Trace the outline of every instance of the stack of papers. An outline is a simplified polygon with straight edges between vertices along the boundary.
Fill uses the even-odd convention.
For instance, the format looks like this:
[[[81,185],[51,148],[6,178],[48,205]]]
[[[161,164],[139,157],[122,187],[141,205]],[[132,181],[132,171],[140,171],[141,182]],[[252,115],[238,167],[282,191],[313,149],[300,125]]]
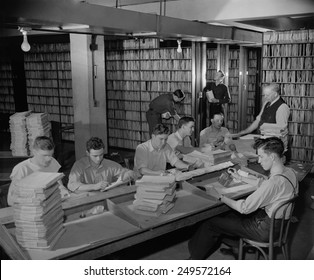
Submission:
[[[10,147],[13,156],[28,156],[29,154],[29,148],[27,138],[27,133],[26,118],[29,114],[30,116],[31,111],[27,111],[23,112],[19,112],[14,114],[10,116],[10,120],[9,121],[10,125],[11,141]]]
[[[27,115],[26,121],[28,136],[28,141],[29,147],[32,147],[34,141],[36,137],[41,136],[45,136],[50,137],[51,135],[51,124],[49,120],[48,119],[48,114],[44,113],[33,113],[28,116]]]
[[[43,249],[51,249],[64,231],[63,220],[64,213],[62,207],[61,196],[58,182],[64,175],[61,173],[35,172],[15,183],[16,189],[16,200],[13,206],[14,214],[14,219],[16,228],[15,232],[18,243],[24,248]]]
[[[265,123],[260,127],[261,134],[264,136],[269,137],[282,137],[286,136],[288,132],[287,127],[283,126],[281,127],[277,125]]]
[[[202,153],[198,151],[194,150],[194,151],[188,154],[183,155],[183,161],[190,162],[191,162],[196,159],[198,159],[202,161],[205,165],[206,166],[210,166],[215,165],[221,163],[230,161],[232,152],[231,151],[227,151],[221,150],[219,148],[219,150],[211,151],[207,153]]]
[[[139,180],[136,181],[137,189],[133,203],[135,211],[140,214],[152,216],[156,216],[157,217],[168,212],[174,205],[174,201],[176,196],[176,190],[175,176],[171,175],[166,176],[144,176]]]

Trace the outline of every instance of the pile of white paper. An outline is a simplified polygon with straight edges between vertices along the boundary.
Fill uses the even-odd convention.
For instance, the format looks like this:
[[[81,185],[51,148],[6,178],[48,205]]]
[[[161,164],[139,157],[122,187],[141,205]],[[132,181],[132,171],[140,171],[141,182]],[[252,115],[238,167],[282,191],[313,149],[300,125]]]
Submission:
[[[15,231],[16,238],[19,244],[24,248],[51,249],[63,233],[64,232],[63,221],[64,213],[62,207],[61,196],[58,182],[64,175],[61,173],[35,172],[15,183],[16,191],[16,199],[13,206],[14,211]]]
[[[26,122],[28,135],[28,139],[29,147],[32,147],[34,141],[36,137],[41,136],[45,136],[50,137],[51,135],[51,124],[46,113],[32,113],[26,118]]]
[[[158,216],[166,213],[174,206],[174,202],[176,194],[176,190],[175,176],[171,175],[165,176],[148,176],[144,175],[141,179],[136,181],[137,190],[135,195],[135,199],[133,203],[135,211],[140,214],[159,217]]]
[[[27,111],[23,112],[18,112],[10,116],[10,120],[9,121],[10,125],[11,141],[10,147],[13,156],[28,156],[29,154],[29,149],[27,135],[26,117],[30,115],[31,111]]]

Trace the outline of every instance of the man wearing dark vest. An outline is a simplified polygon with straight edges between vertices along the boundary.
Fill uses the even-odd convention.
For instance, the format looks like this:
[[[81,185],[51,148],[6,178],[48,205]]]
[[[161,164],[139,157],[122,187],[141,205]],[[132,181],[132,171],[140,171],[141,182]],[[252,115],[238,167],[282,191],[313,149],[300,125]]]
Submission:
[[[289,107],[285,102],[280,96],[280,85],[276,84],[272,84],[264,87],[263,89],[263,93],[265,101],[259,114],[256,118],[254,122],[247,128],[243,130],[236,134],[231,135],[232,138],[237,137],[253,132],[254,130],[259,129],[260,133],[265,136],[275,136],[280,137],[284,144],[285,152],[287,152],[288,148],[288,122],[290,111]]]

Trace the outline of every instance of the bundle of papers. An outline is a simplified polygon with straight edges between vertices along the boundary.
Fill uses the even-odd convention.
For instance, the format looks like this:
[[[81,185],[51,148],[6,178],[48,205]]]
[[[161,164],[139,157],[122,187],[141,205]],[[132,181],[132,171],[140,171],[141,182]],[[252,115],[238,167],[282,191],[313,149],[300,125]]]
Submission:
[[[264,136],[273,137],[271,136],[278,137],[283,137],[287,135],[288,131],[287,127],[281,126],[283,127],[281,127],[277,125],[265,123],[260,127],[261,134]]]
[[[188,154],[183,155],[183,161],[190,162],[197,159],[202,161],[205,165],[206,166],[210,166],[218,164],[223,162],[227,162],[230,161],[232,152],[230,151],[219,150],[221,149],[213,151],[211,151],[206,153],[202,153],[198,151],[194,150],[194,151]]]
[[[61,196],[58,182],[64,175],[61,173],[35,172],[15,183],[16,189],[16,199],[13,206],[15,226],[16,226],[15,232],[17,241],[23,248],[44,249],[51,249],[64,231],[63,220],[64,213],[62,207]]]
[[[13,156],[28,156],[29,154],[29,148],[27,138],[27,134],[26,117],[30,115],[31,111],[27,111],[23,112],[18,112],[10,116],[9,122],[10,126],[11,140],[10,148]]]
[[[50,137],[51,135],[51,124],[46,113],[33,113],[26,117],[26,122],[28,135],[29,147],[32,147],[34,141],[36,137],[41,136],[45,136]]]
[[[135,196],[135,200],[133,202],[134,208],[137,213],[150,216],[155,216],[157,217],[168,212],[174,205],[176,194],[176,189],[175,176],[171,175],[165,176],[148,176],[144,175],[141,179],[136,181],[137,188]]]
[[[216,165],[204,167],[205,168],[201,168],[186,172],[177,172],[175,173],[176,181],[184,181],[192,178],[198,176],[208,173],[214,172],[215,171],[224,169],[230,167],[234,165],[235,164],[230,161],[226,162],[224,162]]]

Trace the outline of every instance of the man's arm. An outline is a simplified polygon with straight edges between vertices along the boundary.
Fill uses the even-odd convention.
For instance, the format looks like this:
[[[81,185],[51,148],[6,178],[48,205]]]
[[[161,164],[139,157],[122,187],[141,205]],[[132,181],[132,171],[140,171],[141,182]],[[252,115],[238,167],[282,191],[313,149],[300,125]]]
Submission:
[[[69,176],[68,189],[74,192],[75,191],[81,192],[92,191],[102,190],[103,189],[109,185],[109,182],[103,181],[99,182],[95,184],[86,184],[81,181],[81,176],[84,172],[82,168],[77,164],[75,163],[72,168]]]

